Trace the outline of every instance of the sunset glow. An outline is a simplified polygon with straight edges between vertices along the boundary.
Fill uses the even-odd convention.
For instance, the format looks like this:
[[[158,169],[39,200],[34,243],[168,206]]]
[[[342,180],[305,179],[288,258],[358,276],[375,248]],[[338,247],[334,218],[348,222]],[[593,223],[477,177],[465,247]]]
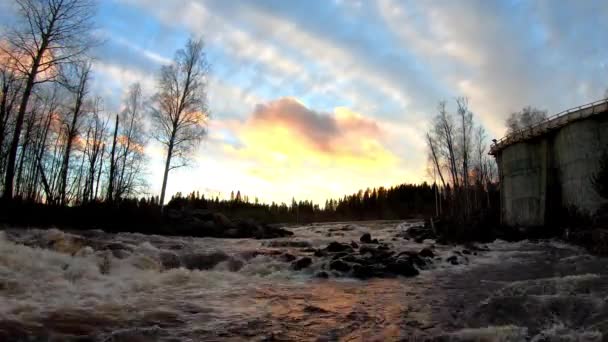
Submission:
[[[338,197],[368,187],[432,181],[427,171],[427,155],[424,136],[439,101],[468,96],[472,112],[491,138],[500,138],[505,132],[504,119],[511,112],[529,104],[553,112],[602,97],[607,67],[605,53],[581,45],[580,35],[593,43],[606,40],[595,19],[575,24],[576,20],[553,20],[567,14],[576,18],[598,18],[594,13],[606,13],[605,6],[571,2],[555,6],[514,2],[403,2],[388,0],[373,2],[346,1],[289,3],[270,1],[243,2],[238,7],[223,1],[111,0],[100,2],[97,35],[104,43],[95,48],[91,91],[104,98],[104,110],[120,112],[128,85],[141,81],[144,99],[153,96],[159,68],[170,63],[175,53],[190,36],[203,37],[211,69],[208,85],[209,109],[208,136],[195,155],[195,164],[178,170],[168,183],[168,194],[198,190],[213,196],[226,197],[236,189],[267,201],[290,202],[292,197],[322,202],[329,197]],[[151,163],[147,169],[151,195],[160,192],[164,159],[161,147],[152,142],[145,148]],[[5,2],[0,7],[7,23],[14,6]],[[537,51],[550,51],[551,59]],[[474,18],[489,18],[484,24]]]

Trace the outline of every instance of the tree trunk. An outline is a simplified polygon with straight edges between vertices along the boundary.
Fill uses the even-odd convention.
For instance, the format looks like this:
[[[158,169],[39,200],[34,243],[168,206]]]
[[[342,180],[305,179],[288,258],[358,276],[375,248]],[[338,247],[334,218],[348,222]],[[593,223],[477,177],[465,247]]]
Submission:
[[[48,45],[48,36],[42,36],[41,44],[34,59],[33,59],[31,68],[27,78],[20,106],[16,120],[15,128],[9,153],[6,173],[5,176],[5,184],[3,198],[8,199],[12,199],[13,195],[13,184],[15,173],[15,166],[18,147],[26,110],[31,95],[42,57],[46,50]],[[54,22],[54,18],[49,30],[51,32]]]
[[[33,87],[40,58],[35,58],[35,64],[32,68],[32,72],[28,76],[27,81],[22,98],[15,125],[15,128],[9,152],[6,172],[5,177],[5,185],[3,197],[5,199],[12,199],[13,195],[13,184],[15,173],[15,167],[20,137],[25,115],[25,113]]]
[[[166,160],[164,173],[162,187],[161,192],[160,203],[162,209],[164,207],[164,203],[166,188],[168,178],[168,174],[170,169],[170,164],[173,151],[174,135],[170,138],[170,143],[168,147]]]
[[[97,199],[98,197],[98,192],[100,184],[102,168],[103,168],[103,160],[105,152],[105,143],[103,143],[101,147],[101,150],[100,163],[97,178],[97,182],[95,188],[95,192],[94,199]]]
[[[115,153],[117,141],[117,135],[119,124],[119,116],[117,113],[116,118],[115,128],[113,136],[113,142],[111,152],[110,169],[107,199],[109,203],[113,201],[115,177],[116,169],[116,164]]]
[[[76,104],[72,119],[71,126],[68,132],[67,143],[65,151],[61,170],[60,191],[60,205],[65,205],[66,204],[68,173],[69,169],[69,165],[73,143],[74,139],[76,135],[76,127],[80,110],[80,104],[81,98],[79,97]]]

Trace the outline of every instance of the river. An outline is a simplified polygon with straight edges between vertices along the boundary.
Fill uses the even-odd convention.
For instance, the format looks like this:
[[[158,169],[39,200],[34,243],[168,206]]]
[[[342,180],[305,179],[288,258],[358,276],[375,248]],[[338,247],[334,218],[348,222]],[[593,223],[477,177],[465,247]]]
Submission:
[[[470,247],[436,245],[432,239],[417,243],[402,239],[399,235],[417,222],[361,222],[318,224],[291,227],[294,237],[269,240],[171,237],[125,233],[111,234],[100,231],[64,232],[60,230],[8,229],[0,233],[0,340],[157,341],[392,341],[406,340],[469,341],[600,341],[608,339],[608,263],[576,247],[552,240],[509,243],[500,241],[478,246],[487,250],[471,252]],[[310,256],[311,249],[320,248],[333,241],[351,243],[367,232],[398,250],[419,250],[425,247],[432,247],[437,257],[415,277],[376,278],[365,280],[331,276],[327,279],[316,277],[324,264],[315,258],[309,267],[296,271],[283,255]],[[446,258],[456,255],[458,265],[447,262]]]

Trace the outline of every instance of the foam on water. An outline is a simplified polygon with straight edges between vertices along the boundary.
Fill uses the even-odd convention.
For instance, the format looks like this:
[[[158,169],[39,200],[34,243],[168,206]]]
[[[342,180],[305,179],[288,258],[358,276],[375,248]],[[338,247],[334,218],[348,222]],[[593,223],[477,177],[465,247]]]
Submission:
[[[608,274],[604,260],[586,254],[580,249],[555,241],[509,243],[498,241],[464,252],[471,247],[438,245],[429,239],[421,244],[401,239],[397,235],[420,222],[358,222],[321,224],[293,227],[294,237],[268,241],[152,236],[131,233],[107,234],[102,232],[68,233],[56,229],[0,232],[0,340],[5,329],[21,329],[27,334],[42,336],[49,330],[64,336],[94,335],[100,340],[227,339],[263,339],[312,340],[322,337],[329,340],[356,338],[391,340],[416,336],[439,336],[456,341],[582,340],[597,341],[608,328]],[[398,251],[418,251],[424,247],[432,247],[436,257],[416,278],[359,280],[346,278],[323,280],[314,277],[326,261],[316,258],[308,268],[296,272],[280,255],[288,253],[301,258],[305,249],[323,247],[333,241],[351,243],[367,232]],[[450,256],[457,257],[458,266],[445,261]]]

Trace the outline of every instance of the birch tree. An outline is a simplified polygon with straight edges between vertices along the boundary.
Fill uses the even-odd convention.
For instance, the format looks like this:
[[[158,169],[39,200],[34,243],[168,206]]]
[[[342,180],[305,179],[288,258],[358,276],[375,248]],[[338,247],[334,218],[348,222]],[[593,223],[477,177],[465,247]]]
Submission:
[[[158,91],[153,98],[151,114],[153,128],[152,135],[164,147],[166,155],[160,201],[161,207],[164,203],[168,176],[170,171],[188,164],[194,151],[206,134],[206,125],[209,115],[207,96],[207,78],[209,70],[209,66],[204,49],[203,41],[190,39],[184,49],[178,50],[172,63],[161,68],[158,83]]]

